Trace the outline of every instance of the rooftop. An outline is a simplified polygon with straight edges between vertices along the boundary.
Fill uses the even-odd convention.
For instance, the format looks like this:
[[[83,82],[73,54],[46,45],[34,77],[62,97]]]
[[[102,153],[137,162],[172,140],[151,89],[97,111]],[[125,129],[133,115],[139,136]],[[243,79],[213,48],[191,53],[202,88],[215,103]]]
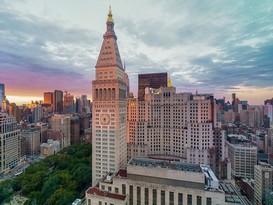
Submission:
[[[200,165],[194,164],[185,163],[179,162],[169,162],[162,160],[157,160],[142,158],[132,158],[128,163],[129,165],[147,167],[154,167],[168,169],[179,170],[193,172],[202,172]]]
[[[126,195],[124,195],[112,193],[106,191],[102,191],[98,188],[96,187],[92,187],[88,189],[87,192],[88,194],[100,196],[106,197],[119,200],[123,200],[123,202],[126,198]]]

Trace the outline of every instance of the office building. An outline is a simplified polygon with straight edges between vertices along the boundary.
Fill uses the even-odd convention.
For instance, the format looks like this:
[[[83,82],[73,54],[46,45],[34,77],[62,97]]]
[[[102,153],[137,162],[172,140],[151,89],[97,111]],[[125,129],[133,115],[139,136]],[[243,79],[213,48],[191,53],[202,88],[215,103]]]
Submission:
[[[69,114],[74,113],[74,96],[69,93],[66,91],[65,90],[64,101],[63,107],[63,111],[65,114]]]
[[[184,162],[210,165],[214,171],[218,176],[219,162],[224,160],[224,155],[223,151],[224,143],[224,138],[221,128],[221,123],[216,120],[215,105],[215,100],[211,94],[176,93],[176,87],[162,87],[158,89],[146,88],[144,101],[131,97],[127,99],[127,129],[128,151],[128,160],[132,157],[148,157],[158,159],[174,160]]]
[[[64,141],[63,139],[63,144],[62,148],[65,147],[70,146],[71,142],[70,124],[71,117],[69,116],[71,115],[55,115],[51,117],[50,121],[51,129],[54,131],[60,131],[63,135]]]
[[[37,104],[36,106],[31,108],[32,114],[32,123],[36,123],[40,121],[41,121],[41,120],[43,116],[43,109],[41,104]]]
[[[256,106],[257,107],[253,107],[246,109],[248,110],[243,110],[240,114],[240,123],[247,126],[252,127],[261,127],[263,124],[263,111],[260,107]]]
[[[76,113],[82,113],[82,105],[80,97],[76,97],[75,110]]]
[[[265,204],[265,196],[266,190],[273,190],[273,167],[269,164],[261,162],[257,165],[255,165],[255,169],[254,170],[255,174],[254,179],[255,183],[254,188],[254,204],[256,205],[260,205]]]
[[[272,189],[266,189],[265,192],[265,204],[273,204],[273,193]]]
[[[6,171],[15,166],[19,163],[21,154],[21,140],[20,142],[21,133],[20,129],[17,125],[17,123],[14,116],[10,116],[9,117],[7,113],[0,113],[0,151],[1,149],[0,156],[0,174],[1,172]]]
[[[117,37],[114,30],[114,22],[112,16],[112,12],[110,7],[106,24],[106,30],[98,59],[95,67],[96,69],[96,77],[92,84],[92,133],[92,182],[94,186],[106,173],[110,171],[114,172],[125,166],[127,162],[126,126],[126,99],[127,85],[124,81],[124,71],[117,43]]]
[[[79,117],[75,116],[74,116],[72,117],[71,118],[71,133],[70,131],[71,135],[71,144],[75,144],[80,143],[80,121]]]
[[[44,92],[44,104],[47,104],[53,106],[54,100],[54,93],[52,92]]]
[[[150,73],[148,74],[139,74],[138,77],[138,100],[143,101],[145,98],[145,88],[153,88],[157,89],[161,87],[167,87],[168,81],[167,73]]]
[[[55,90],[54,93],[54,103],[53,107],[54,113],[58,113],[59,114],[63,113],[63,92],[59,90]]]
[[[0,112],[2,109],[2,104],[5,98],[5,85],[0,83]]]
[[[29,156],[33,155],[37,155],[40,151],[40,143],[41,145],[40,136],[40,131],[33,129],[29,129],[31,130],[23,130],[22,133],[22,152],[24,152],[24,154]]]
[[[233,177],[240,177],[250,179],[254,179],[254,167],[257,163],[257,147],[252,145],[249,143],[238,142],[234,143],[226,141],[226,145],[228,150],[228,158],[230,159],[231,165],[231,173]]]
[[[48,139],[48,124],[46,123],[39,122],[35,125],[35,129],[40,131],[40,139],[41,143],[46,143]]]
[[[147,204],[159,204],[180,205],[184,204],[191,205],[203,205],[225,204],[225,193],[220,189],[218,180],[209,166],[205,165],[189,164],[178,162],[169,162],[158,160],[154,160],[138,158],[132,158],[128,164],[126,171],[122,169],[115,173],[110,172],[101,180],[97,186],[89,188],[86,192],[86,197],[87,205],[112,204],[127,204],[131,205],[136,204],[142,205]]]

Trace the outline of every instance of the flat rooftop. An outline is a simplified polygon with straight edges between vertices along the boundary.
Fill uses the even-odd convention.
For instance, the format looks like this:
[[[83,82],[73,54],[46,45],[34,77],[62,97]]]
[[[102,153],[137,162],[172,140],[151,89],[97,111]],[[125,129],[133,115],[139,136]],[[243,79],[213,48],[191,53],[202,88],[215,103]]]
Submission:
[[[124,195],[112,193],[106,191],[102,191],[98,188],[96,187],[92,187],[88,189],[87,192],[89,194],[98,196],[102,196],[118,200],[120,200],[124,201],[126,199],[126,195]]]
[[[164,168],[176,170],[194,172],[202,172],[201,166],[197,164],[193,164],[178,162],[170,162],[161,160],[157,160],[142,158],[132,158],[129,162],[128,164],[131,165],[136,166],[147,167],[151,167]]]

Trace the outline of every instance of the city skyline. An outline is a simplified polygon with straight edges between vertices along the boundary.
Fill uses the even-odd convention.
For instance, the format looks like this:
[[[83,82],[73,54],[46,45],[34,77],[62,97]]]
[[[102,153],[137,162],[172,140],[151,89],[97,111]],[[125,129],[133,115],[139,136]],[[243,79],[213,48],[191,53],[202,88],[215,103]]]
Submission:
[[[174,1],[167,3],[163,1],[140,1],[128,3],[124,1],[113,2],[109,1],[85,1],[81,4],[71,1],[41,1],[27,0],[25,1],[4,1],[0,10],[1,22],[0,37],[0,56],[1,83],[5,83],[7,98],[12,102],[19,97],[25,101],[37,98],[42,99],[43,92],[58,90],[65,90],[76,95],[87,94],[90,99],[91,93],[91,83],[94,78],[96,60],[99,53],[101,40],[105,29],[106,15],[110,3],[113,9],[113,18],[117,23],[115,27],[122,60],[126,61],[126,70],[129,76],[132,91],[137,95],[137,75],[146,73],[167,72],[171,76],[172,84],[180,91],[189,92],[214,93],[217,98],[225,97],[229,100],[233,91],[242,100],[248,100],[250,104],[262,104],[264,100],[273,96],[272,69],[272,34],[273,27],[270,22],[273,16],[273,4],[269,1],[257,2],[243,1],[239,2],[233,1],[226,2]]]

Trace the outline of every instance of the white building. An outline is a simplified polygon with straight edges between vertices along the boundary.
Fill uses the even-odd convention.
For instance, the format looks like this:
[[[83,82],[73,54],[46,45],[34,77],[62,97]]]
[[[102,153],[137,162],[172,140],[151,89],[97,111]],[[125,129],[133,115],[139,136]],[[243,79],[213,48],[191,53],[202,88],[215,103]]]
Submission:
[[[56,140],[49,139],[47,142],[48,143],[43,143],[40,145],[41,155],[42,158],[55,154],[60,151],[61,145],[60,146],[60,141]]]
[[[231,173],[233,177],[239,177],[251,179],[254,179],[254,167],[257,163],[257,147],[250,144],[244,143],[233,144],[227,141],[226,140],[226,144],[228,149],[228,158],[230,159],[231,165]]]
[[[223,191],[219,189],[219,183],[212,170],[206,165],[189,164],[178,162],[174,162],[170,163],[162,160],[155,160],[140,158],[132,158],[128,164],[127,170],[119,170],[116,174],[110,173],[106,176],[94,187],[89,188],[86,192],[86,197],[87,205],[111,204],[113,205],[124,204],[137,204],[141,205],[148,204],[159,204],[180,205],[184,204],[191,205],[199,205],[204,204],[208,205],[225,204],[225,195]]]
[[[12,116],[8,116],[8,114],[6,113],[0,113],[0,173],[11,168],[15,166],[19,163],[20,159],[21,151],[21,142],[20,138],[21,136],[21,132],[17,125],[16,119]]]
[[[135,157],[149,157],[159,159],[168,159],[177,161],[181,161],[189,163],[206,164],[210,165],[214,171],[218,170],[219,161],[224,160],[223,145],[224,147],[224,136],[221,129],[221,124],[217,121],[215,108],[216,102],[211,94],[176,93],[176,87],[162,87],[158,89],[145,88],[145,101],[140,101],[132,97],[127,99],[127,124],[128,158]]]
[[[106,173],[110,171],[114,172],[125,166],[127,162],[126,126],[126,101],[127,85],[124,79],[125,73],[120,56],[116,40],[117,40],[114,29],[114,22],[112,16],[112,12],[110,8],[106,25],[107,25],[107,29],[103,37],[104,38],[96,66],[96,78],[92,83],[92,157],[92,183],[94,184],[102,178]]]

